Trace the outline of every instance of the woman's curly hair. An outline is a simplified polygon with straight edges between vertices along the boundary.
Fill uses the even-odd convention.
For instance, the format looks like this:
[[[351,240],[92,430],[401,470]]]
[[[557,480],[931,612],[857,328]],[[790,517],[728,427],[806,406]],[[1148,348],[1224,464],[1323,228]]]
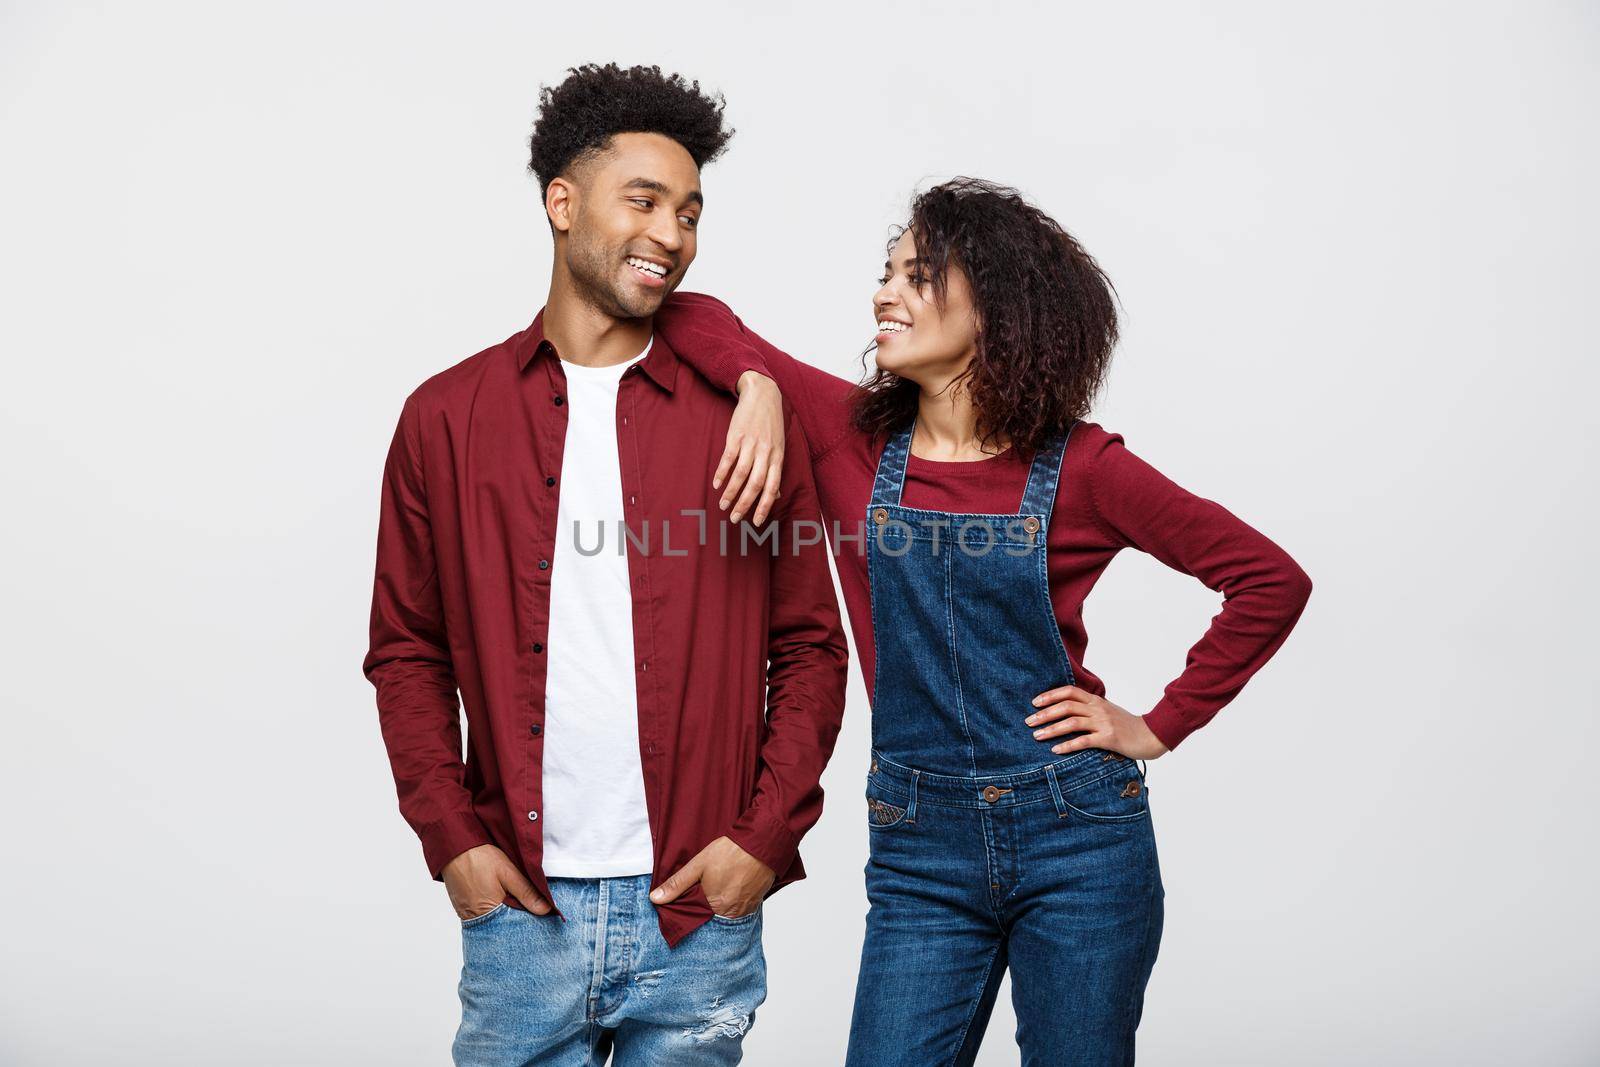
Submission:
[[[735,130],[724,126],[724,101],[720,94],[709,95],[701,91],[698,81],[686,81],[680,74],[663,74],[659,66],[636,66],[624,69],[610,62],[570,68],[568,77],[557,86],[541,88],[539,113],[530,138],[529,170],[537,177],[543,194],[551,180],[567,171],[575,161],[604,149],[615,134],[634,132],[658,133],[683,145],[699,168],[720,156]]]
[[[1030,453],[1077,418],[1086,417],[1104,381],[1119,332],[1114,290],[1104,272],[1072,235],[1013,188],[970,177],[956,177],[913,198],[909,224],[895,229],[889,248],[909,229],[938,307],[946,303],[949,269],[959,269],[969,282],[979,323],[975,355],[959,382],[970,396],[976,412],[979,438],[987,447],[1007,438],[1018,453]],[[856,391],[851,412],[857,429],[883,437],[903,427],[917,412],[919,385],[878,368]]]

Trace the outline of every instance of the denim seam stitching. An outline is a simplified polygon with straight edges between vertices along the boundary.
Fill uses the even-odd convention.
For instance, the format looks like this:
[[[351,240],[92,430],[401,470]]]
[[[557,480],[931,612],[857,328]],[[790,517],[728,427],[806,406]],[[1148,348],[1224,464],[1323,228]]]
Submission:
[[[1020,782],[1039,774],[1048,766],[1052,766],[1059,772],[1078,763],[1092,763],[1092,753],[1102,750],[1090,749],[1065,755],[1049,764],[1042,764],[1035,768],[1024,771],[993,775],[960,776],[956,775],[943,775],[914,768],[879,754],[875,757],[881,762],[904,769],[906,778],[915,771],[925,777],[964,788],[970,783],[992,783],[996,784]],[[1116,773],[1108,769],[1105,774]]]
[[[947,628],[956,706],[963,733],[966,740],[970,766],[974,777],[977,773],[975,742],[967,716],[962,685],[955,621],[951,591],[952,554],[946,556],[944,571],[944,598],[946,606]]]
[[[1085,818],[1094,821],[1115,823],[1120,822],[1128,822],[1147,817],[1149,813],[1148,805],[1139,812],[1133,814],[1112,816],[1094,814],[1079,808],[1068,802],[1068,807]]]
[[[979,992],[973,999],[969,1009],[969,1014],[964,1024],[958,1041],[947,1063],[952,1067],[957,1063],[957,1059],[966,1045],[966,1040],[989,980],[1000,954],[1000,947],[998,944],[993,951],[982,981],[979,985]]]
[[[1148,899],[1139,967],[1136,973],[1142,976],[1146,974],[1150,959],[1154,913],[1153,907],[1160,882],[1159,878],[1153,879]],[[1133,1015],[1135,1006],[1142,991],[1142,986],[1130,998],[1126,1008],[1125,1031],[1131,1041],[1137,1027]]]

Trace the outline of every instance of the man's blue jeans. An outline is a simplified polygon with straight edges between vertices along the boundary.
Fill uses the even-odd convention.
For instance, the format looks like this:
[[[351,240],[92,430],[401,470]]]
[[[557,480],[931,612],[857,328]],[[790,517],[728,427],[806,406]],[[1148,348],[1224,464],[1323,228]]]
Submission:
[[[556,905],[567,917],[539,916],[504,905],[463,922],[462,1019],[453,1049],[457,1067],[575,1067],[604,1064],[609,1053],[617,1067],[661,1067],[738,1064],[743,1041],[767,992],[761,910],[737,919],[713,918],[669,950],[649,899],[650,875],[602,879],[549,879]]]

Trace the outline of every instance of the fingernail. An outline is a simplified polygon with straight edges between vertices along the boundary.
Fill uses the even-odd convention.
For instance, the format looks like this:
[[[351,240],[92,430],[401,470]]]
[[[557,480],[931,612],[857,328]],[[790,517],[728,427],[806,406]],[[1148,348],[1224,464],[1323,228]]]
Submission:
[[[740,521],[741,515],[739,512],[735,511],[730,516],[732,522],[737,523]]]
[[[1034,706],[1040,706],[1043,702],[1043,697],[1036,697],[1030,702]]]
[[[1033,736],[1037,739],[1042,739],[1043,733],[1045,731],[1041,730],[1034,730]]]
[[[1062,753],[1064,750],[1064,745],[1057,745],[1052,747],[1052,752],[1058,754]]]
[[[651,899],[659,901],[663,895],[661,890],[656,890],[651,892]]]
[[[725,498],[719,501],[719,507],[722,509],[726,509],[729,505],[730,501]]]
[[[1025,720],[1028,725],[1034,725],[1037,721],[1037,717],[1035,714],[1034,716],[1030,716]]]

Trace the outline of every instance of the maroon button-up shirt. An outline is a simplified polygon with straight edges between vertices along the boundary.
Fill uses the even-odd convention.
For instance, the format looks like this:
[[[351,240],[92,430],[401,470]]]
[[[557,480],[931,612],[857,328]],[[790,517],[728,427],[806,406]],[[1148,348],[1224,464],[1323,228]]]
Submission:
[[[567,416],[563,364],[543,332],[542,310],[529,328],[427,380],[404,403],[384,471],[369,649],[362,668],[377,690],[378,713],[404,816],[418,835],[434,878],[451,858],[479,844],[495,843],[550,897],[542,861],[542,762],[547,646],[562,640],[559,617],[551,630],[549,608]],[[773,890],[805,876],[797,843],[822,812],[820,779],[842,719],[847,655],[805,446],[786,449],[783,496],[762,528],[728,523],[709,482],[735,406],[656,337],[648,355],[622,376],[616,414],[633,613],[640,752],[654,852],[653,886],[661,882],[713,839],[725,835],[777,872]],[[712,914],[699,886],[657,911],[664,937],[673,946]],[[459,706],[465,706],[468,748],[463,761]],[[791,412],[787,435],[804,439]]]

